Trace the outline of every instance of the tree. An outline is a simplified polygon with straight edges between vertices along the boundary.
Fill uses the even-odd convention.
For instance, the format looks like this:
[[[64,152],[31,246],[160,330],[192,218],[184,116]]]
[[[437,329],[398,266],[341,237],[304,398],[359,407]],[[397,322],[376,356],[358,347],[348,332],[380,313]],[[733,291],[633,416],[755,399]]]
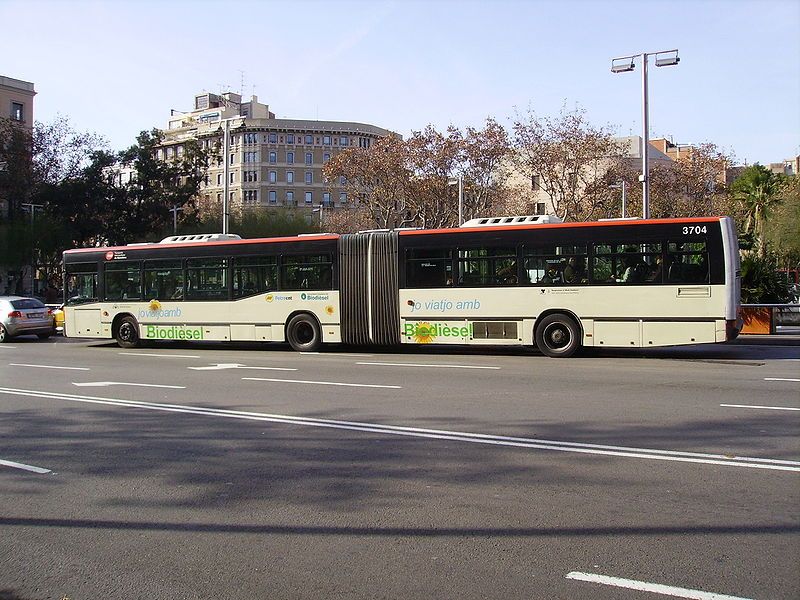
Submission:
[[[775,174],[759,164],[746,168],[737,179],[732,183],[731,188],[733,199],[739,203],[744,213],[744,232],[754,234],[757,244],[758,256],[764,258],[767,253],[767,243],[766,226],[771,214],[784,200],[784,194],[788,186],[787,178],[781,174]]]
[[[794,176],[789,179],[783,195],[784,199],[782,203],[776,207],[770,219],[766,237],[770,247],[775,253],[782,268],[793,269],[800,268],[800,177]]]
[[[513,123],[512,161],[517,171],[530,181],[536,178],[540,189],[548,195],[556,214],[566,221],[596,211],[595,204],[607,202],[608,195],[606,190],[599,190],[595,183],[604,177],[607,170],[609,159],[620,154],[609,129],[591,126],[585,118],[585,111],[578,109],[569,112],[563,108],[557,117],[540,117],[529,109],[526,115],[518,115]]]

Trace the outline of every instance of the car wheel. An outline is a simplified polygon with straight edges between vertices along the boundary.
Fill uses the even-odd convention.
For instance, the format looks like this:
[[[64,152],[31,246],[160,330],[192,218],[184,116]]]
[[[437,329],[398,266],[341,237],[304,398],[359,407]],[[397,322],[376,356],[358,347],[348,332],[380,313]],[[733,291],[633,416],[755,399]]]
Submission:
[[[561,358],[573,356],[580,347],[580,329],[572,318],[563,314],[551,314],[541,320],[536,328],[535,335],[536,344],[540,351],[548,357]]]
[[[318,349],[321,343],[321,335],[320,328],[315,318],[308,314],[299,314],[292,318],[289,322],[286,329],[287,340],[292,348],[297,351],[306,352],[310,352]]]
[[[3,343],[7,341],[11,337],[8,333],[4,326],[0,323],[0,343]]]
[[[124,317],[121,321],[117,329],[115,337],[119,346],[123,348],[137,348],[141,344],[140,340],[138,324],[133,317]]]

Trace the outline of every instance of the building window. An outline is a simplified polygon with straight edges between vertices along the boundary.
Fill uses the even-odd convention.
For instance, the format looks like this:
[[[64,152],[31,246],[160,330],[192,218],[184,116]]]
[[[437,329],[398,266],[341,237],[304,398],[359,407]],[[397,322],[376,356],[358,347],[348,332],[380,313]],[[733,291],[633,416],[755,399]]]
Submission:
[[[277,163],[277,153],[273,151],[269,153],[269,163],[273,164]]]
[[[539,215],[543,215],[547,213],[545,213],[546,207],[545,203],[536,203],[535,208],[535,213],[533,214]]]
[[[235,164],[235,154],[231,154],[230,157],[230,163],[231,165]]]
[[[339,179],[339,185],[342,186],[346,185],[346,177],[344,176],[340,176]]]
[[[291,144],[295,143],[295,138],[294,134],[287,134],[286,138],[286,142],[289,144]]]
[[[342,146],[347,146],[349,145],[347,137],[340,137],[339,140],[339,145]]]
[[[291,184],[294,183],[294,172],[292,171],[287,171],[286,176],[287,183]]]
[[[272,204],[276,204],[277,202],[277,192],[274,190],[270,190],[269,193],[269,203]]]
[[[305,138],[305,144],[313,144],[313,136],[311,135],[306,135]]]
[[[220,173],[218,174],[217,175],[217,186],[222,185],[222,179],[223,175],[224,174]]]
[[[330,146],[331,144],[331,136],[323,136],[323,145]]]
[[[324,192],[323,195],[323,200],[322,202],[325,207],[327,207],[331,206],[331,196],[330,192]]]
[[[286,155],[286,160],[287,164],[293,164],[294,162],[294,152],[287,152]]]
[[[235,181],[235,172],[231,172],[230,175],[230,183],[234,183]]]
[[[537,191],[541,189],[540,184],[540,176],[538,175],[532,175],[531,180],[531,187],[533,191]]]
[[[269,136],[269,143],[277,143],[277,134],[275,133],[270,133]]]
[[[286,194],[286,205],[290,206],[294,205],[294,192],[292,191],[287,191]]]
[[[16,102],[12,102],[11,109],[11,119],[15,121],[24,121],[24,105]]]
[[[257,190],[246,190],[243,192],[245,203],[256,203],[258,199],[258,194]]]
[[[313,194],[311,191],[307,191],[306,193],[305,191],[305,203],[308,204],[313,204]]]
[[[311,172],[307,171],[306,173],[305,171],[305,183],[310,186],[313,182],[313,172]]]
[[[277,172],[275,171],[269,171],[269,182],[272,183],[276,183],[277,181]]]
[[[246,182],[257,182],[258,180],[258,172],[256,171],[244,171],[243,174],[243,180]]]
[[[346,203],[347,201],[347,193],[343,192],[341,192],[339,198],[339,202],[342,203]]]
[[[313,164],[313,153],[306,153],[305,156],[305,164],[309,165]]]
[[[327,152],[323,154],[323,164],[327,163],[329,160],[330,162],[331,154]]]

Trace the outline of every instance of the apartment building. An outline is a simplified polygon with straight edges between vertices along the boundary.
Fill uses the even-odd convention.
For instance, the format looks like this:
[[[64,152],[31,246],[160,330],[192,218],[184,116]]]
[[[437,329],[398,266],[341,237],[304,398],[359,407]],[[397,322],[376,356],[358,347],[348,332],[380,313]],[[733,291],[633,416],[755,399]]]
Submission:
[[[172,111],[159,157],[166,160],[182,156],[186,140],[198,140],[205,148],[218,150],[222,160],[210,164],[207,178],[200,190],[201,204],[221,206],[226,195],[232,212],[269,207],[314,207],[341,208],[352,204],[354,199],[348,198],[341,182],[326,182],[321,169],[330,159],[343,150],[354,147],[369,148],[377,139],[398,134],[385,129],[365,123],[276,118],[268,105],[260,103],[255,95],[248,101],[243,101],[241,95],[230,92],[219,94],[205,92],[195,96],[193,110],[188,112]]]

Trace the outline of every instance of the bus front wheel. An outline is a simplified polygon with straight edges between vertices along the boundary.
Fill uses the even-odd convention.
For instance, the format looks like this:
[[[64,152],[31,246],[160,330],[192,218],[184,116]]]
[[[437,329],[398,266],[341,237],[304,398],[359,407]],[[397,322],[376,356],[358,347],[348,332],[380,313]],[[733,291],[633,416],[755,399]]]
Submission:
[[[575,354],[580,346],[580,332],[578,326],[572,318],[563,314],[552,314],[543,318],[536,328],[535,335],[536,344],[540,351],[548,357],[559,358],[569,357]]]
[[[320,328],[315,318],[307,314],[298,314],[291,319],[287,325],[286,332],[287,340],[294,351],[306,352],[311,352],[317,350],[321,344],[321,333]]]
[[[140,344],[139,328],[136,320],[132,317],[124,317],[120,322],[115,335],[118,345],[123,348],[137,348]]]

